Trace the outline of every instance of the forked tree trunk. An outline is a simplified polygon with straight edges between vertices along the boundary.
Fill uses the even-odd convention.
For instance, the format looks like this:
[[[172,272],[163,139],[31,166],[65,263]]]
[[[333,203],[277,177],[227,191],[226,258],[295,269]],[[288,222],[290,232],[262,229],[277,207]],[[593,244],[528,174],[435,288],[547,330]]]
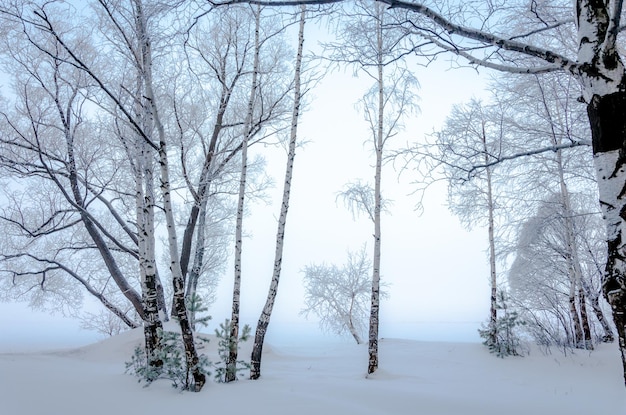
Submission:
[[[265,335],[269,324],[276,296],[281,273],[284,237],[288,210],[293,169],[297,139],[297,130],[300,111],[301,89],[301,75],[304,39],[304,30],[306,18],[306,7],[301,5],[300,22],[298,36],[299,40],[295,66],[294,83],[294,102],[291,123],[290,137],[281,208],[278,223],[273,271],[272,278],[267,299],[257,324],[251,358],[250,379],[258,379],[261,375],[261,365],[262,353]]]

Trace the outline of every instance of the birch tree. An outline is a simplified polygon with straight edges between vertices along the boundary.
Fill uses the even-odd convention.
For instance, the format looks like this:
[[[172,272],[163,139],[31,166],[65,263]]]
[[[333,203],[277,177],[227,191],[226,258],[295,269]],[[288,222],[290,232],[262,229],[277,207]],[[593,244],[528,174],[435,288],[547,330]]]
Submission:
[[[291,187],[298,135],[297,130],[300,116],[302,93],[302,73],[304,49],[304,32],[306,20],[306,6],[301,6],[299,17],[298,44],[294,69],[293,94],[293,103],[289,135],[289,141],[285,177],[283,185],[283,192],[277,230],[273,271],[267,298],[257,324],[251,358],[250,379],[258,379],[261,375],[261,367],[262,353],[265,336],[271,317],[281,275],[283,250]]]
[[[301,312],[306,316],[314,313],[320,320],[320,325],[322,329],[338,334],[349,333],[354,339],[357,344],[362,344],[362,335],[366,332],[371,294],[371,284],[370,271],[372,266],[364,245],[358,252],[348,252],[347,262],[341,266],[321,264],[312,264],[304,267],[305,306]],[[380,295],[386,295],[383,290]]]
[[[349,20],[340,26],[339,41],[328,46],[332,51],[330,59],[336,62],[354,64],[356,70],[373,80],[374,84],[360,102],[371,136],[371,141],[375,156],[373,199],[373,205],[359,203],[359,208],[365,210],[374,224],[374,238],[370,318],[368,342],[369,357],[367,373],[372,375],[378,367],[378,335],[380,298],[381,236],[381,214],[383,205],[382,190],[382,171],[385,145],[402,127],[403,118],[415,110],[415,98],[413,94],[417,84],[416,78],[398,62],[393,54],[393,45],[397,44],[399,37],[397,32],[388,29],[388,13],[385,6],[380,3],[369,4],[362,2],[356,2],[354,11],[348,10]],[[359,193],[365,189],[357,185],[351,189]]]
[[[249,95],[251,80],[259,70],[254,70],[255,41],[254,16],[248,5],[217,10],[197,20],[191,29],[185,33],[185,53],[189,58],[188,67],[181,70],[181,76],[175,77],[170,92],[174,113],[171,118],[175,123],[169,127],[178,132],[182,180],[187,196],[191,201],[189,209],[181,215],[184,227],[181,245],[181,267],[186,280],[188,301],[194,296],[199,282],[206,285],[206,277],[201,278],[200,271],[214,275],[224,269],[226,243],[219,238],[230,238],[231,229],[225,222],[236,221],[237,209],[229,206],[231,196],[238,192],[242,165],[239,161],[242,153],[255,143],[271,141],[274,134],[282,129],[287,116],[287,93],[292,87],[286,79],[287,68],[283,65],[288,50],[283,38],[284,27],[277,23],[277,19],[269,15],[262,19],[263,29],[258,42],[259,47],[273,51],[261,57],[261,75],[258,80],[251,113]],[[262,163],[255,159],[244,163],[246,171],[246,190],[249,196],[260,190],[257,177]],[[217,235],[208,233],[204,226],[216,227]],[[206,212],[211,212],[211,221],[207,222]],[[226,209],[218,214],[220,205]],[[180,93],[180,87],[184,88],[185,94]],[[247,137],[245,145],[242,137]]]
[[[252,72],[252,77],[245,120],[243,125],[242,138],[241,165],[239,184],[235,237],[234,279],[232,307],[229,338],[228,344],[229,350],[228,360],[226,364],[225,382],[236,381],[239,332],[240,298],[241,282],[241,272],[243,237],[243,222],[247,177],[247,166],[248,160],[247,156],[248,144],[250,140],[252,123],[258,86],[260,43],[260,22],[261,8],[257,6],[254,15],[254,46]]]
[[[547,144],[558,151],[530,156],[525,159],[524,167],[529,173],[521,172],[513,182],[518,182],[520,187],[532,189],[526,199],[539,198],[544,201],[548,199],[561,206],[559,216],[562,220],[563,232],[559,234],[562,238],[562,253],[565,259],[564,271],[569,277],[568,295],[570,320],[573,325],[572,346],[584,348],[593,348],[586,298],[590,284],[585,282],[581,247],[588,243],[579,239],[585,232],[578,228],[583,222],[576,224],[576,218],[581,213],[574,210],[571,195],[581,191],[591,195],[595,194],[591,157],[581,149],[564,149],[568,143],[588,141],[589,131],[583,124],[584,110],[576,100],[579,95],[579,89],[572,80],[557,74],[545,74],[523,79],[513,80],[515,87],[504,87],[506,80],[502,80],[503,87],[498,94],[513,103],[518,111],[511,113],[505,123],[511,137],[538,146]],[[593,215],[593,208],[588,208],[583,214]],[[545,211],[546,207],[539,207]],[[604,338],[611,338],[605,334]]]
[[[487,330],[488,334],[487,343],[488,347],[495,347],[500,338],[497,333],[498,305],[498,284],[496,235],[497,183],[494,173],[495,166],[489,165],[502,153],[503,139],[503,125],[500,117],[492,109],[478,101],[474,100],[463,106],[455,106],[446,120],[444,129],[437,133],[437,140],[435,144],[435,155],[424,154],[423,157],[432,157],[443,165],[443,174],[448,182],[449,207],[467,228],[485,224],[487,228],[490,295],[490,306]],[[482,169],[469,173],[475,165],[485,165]]]
[[[529,73],[564,70],[570,73],[581,83],[592,134],[593,151],[599,189],[600,203],[603,209],[607,231],[608,258],[603,285],[603,291],[613,310],[613,316],[619,335],[623,367],[626,381],[626,263],[624,259],[622,236],[626,226],[620,215],[625,202],[622,190],[626,181],[621,154],[626,150],[624,136],[626,129],[626,72],[617,46],[623,3],[619,1],[609,1],[597,2],[585,0],[577,0],[574,4],[573,22],[571,15],[565,14],[565,19],[552,15],[547,21],[547,8],[531,10],[536,16],[526,13],[527,25],[524,32],[503,36],[454,21],[454,16],[446,16],[420,3],[389,0],[384,2],[392,7],[399,7],[423,17],[435,31],[435,37],[422,31],[418,32],[441,48],[458,54],[472,63],[510,72]],[[576,54],[564,55],[553,45],[541,41],[560,30],[571,30],[576,34],[577,42]],[[490,59],[489,51],[494,49],[500,51],[501,60]]]

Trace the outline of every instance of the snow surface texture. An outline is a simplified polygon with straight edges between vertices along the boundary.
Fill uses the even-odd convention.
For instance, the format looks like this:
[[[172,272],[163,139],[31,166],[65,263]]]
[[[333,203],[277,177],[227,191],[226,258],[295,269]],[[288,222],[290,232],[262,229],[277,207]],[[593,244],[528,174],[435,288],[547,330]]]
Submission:
[[[620,414],[626,407],[626,398],[617,345],[602,345],[592,353],[581,351],[565,355],[555,350],[546,355],[535,349],[528,357],[500,359],[489,354],[484,346],[474,343],[445,343],[387,339],[380,340],[380,370],[366,380],[367,348],[346,342],[321,347],[314,344],[296,350],[265,346],[262,379],[255,381],[243,379],[233,384],[208,383],[200,393],[180,392],[170,387],[169,381],[158,381],[145,388],[133,377],[124,373],[124,362],[129,359],[135,346],[141,343],[141,330],[135,330],[83,348],[41,353],[0,353],[0,413],[6,415],[28,415],[41,414],[58,415],[226,413],[232,414],[289,415],[373,414],[466,415]],[[215,360],[215,340],[212,347],[202,350]],[[250,344],[242,346],[242,357],[249,356]]]

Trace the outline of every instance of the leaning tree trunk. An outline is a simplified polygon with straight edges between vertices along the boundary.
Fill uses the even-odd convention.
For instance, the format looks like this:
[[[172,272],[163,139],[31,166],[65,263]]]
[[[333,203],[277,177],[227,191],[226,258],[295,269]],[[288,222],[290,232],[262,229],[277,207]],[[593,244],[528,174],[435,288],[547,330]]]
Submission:
[[[193,378],[193,386],[188,382],[188,387],[192,386],[194,391],[200,391],[206,380],[205,376],[198,366],[199,360],[196,352],[193,333],[187,314],[185,299],[185,287],[179,260],[177,239],[176,234],[176,223],[174,217],[171,199],[171,187],[169,179],[169,169],[167,157],[167,149],[163,127],[159,122],[156,122],[160,138],[159,153],[159,157],[161,168],[161,188],[163,200],[163,209],[165,214],[168,237],[168,244],[170,259],[170,268],[172,275],[173,291],[173,308],[180,325],[184,348],[185,348],[185,357],[187,368],[187,372],[192,374]],[[156,110],[156,106],[152,105],[153,112]],[[159,114],[153,113],[154,114],[156,120]]]
[[[600,304],[598,296],[591,296],[587,295],[588,298],[593,311],[601,325],[605,334],[602,337],[602,342],[610,343],[614,341],[614,335],[611,327],[608,321],[605,316]]]
[[[228,344],[229,353],[226,365],[225,382],[231,382],[236,380],[238,353],[239,331],[241,278],[242,269],[243,223],[245,195],[247,176],[247,158],[248,146],[252,128],[252,123],[258,86],[259,61],[260,49],[260,19],[261,9],[258,5],[255,15],[255,32],[254,55],[251,85],[247,111],[244,123],[241,151],[241,164],[236,221],[234,271],[234,278],[231,317],[230,322]]]
[[[306,7],[301,5],[300,22],[298,36],[299,41],[295,66],[294,85],[294,103],[292,115],[289,146],[281,207],[278,224],[273,272],[267,299],[257,324],[251,358],[250,379],[258,379],[261,375],[261,362],[264,339],[270,320],[276,296],[281,273],[284,238],[289,202],[297,137],[297,130],[300,110],[301,90],[301,75],[304,39],[304,31],[306,12]]]
[[[198,230],[196,236],[196,246],[194,256],[193,265],[189,271],[188,276],[185,282],[186,286],[185,297],[190,301],[198,302],[197,287],[199,282],[202,266],[204,261],[206,238],[205,239],[206,215],[206,211],[207,199],[205,198],[201,203],[198,222]],[[198,303],[193,308],[189,307],[188,312],[191,326],[194,331],[196,330],[197,307]]]
[[[348,314],[347,319],[348,330],[355,340],[358,345],[362,344],[362,341],[358,331],[354,323],[353,318],[353,311],[355,300],[354,294],[351,299],[351,302]]]

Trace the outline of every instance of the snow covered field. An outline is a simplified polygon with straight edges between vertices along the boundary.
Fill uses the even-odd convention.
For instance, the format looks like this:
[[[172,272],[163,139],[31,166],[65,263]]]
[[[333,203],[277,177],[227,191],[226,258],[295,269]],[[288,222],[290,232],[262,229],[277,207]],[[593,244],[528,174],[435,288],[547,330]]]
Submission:
[[[305,415],[358,414],[481,415],[504,414],[511,415],[574,414],[597,415],[622,414],[626,408],[626,390],[623,385],[617,345],[602,345],[593,353],[579,352],[565,356],[556,350],[546,355],[535,349],[528,357],[500,359],[491,355],[479,343],[447,343],[392,339],[382,339],[380,343],[380,369],[375,376],[366,379],[367,347],[344,342],[328,342],[296,348],[266,345],[262,379],[258,381],[241,380],[233,384],[208,383],[200,393],[180,392],[171,388],[168,381],[158,381],[146,388],[124,372],[124,363],[141,340],[141,332],[133,331],[84,347],[59,351],[0,354],[0,412],[4,415],[71,415],[176,414],[191,413]],[[247,358],[250,345],[243,345],[241,356]],[[210,347],[204,351],[215,360],[215,351]]]

